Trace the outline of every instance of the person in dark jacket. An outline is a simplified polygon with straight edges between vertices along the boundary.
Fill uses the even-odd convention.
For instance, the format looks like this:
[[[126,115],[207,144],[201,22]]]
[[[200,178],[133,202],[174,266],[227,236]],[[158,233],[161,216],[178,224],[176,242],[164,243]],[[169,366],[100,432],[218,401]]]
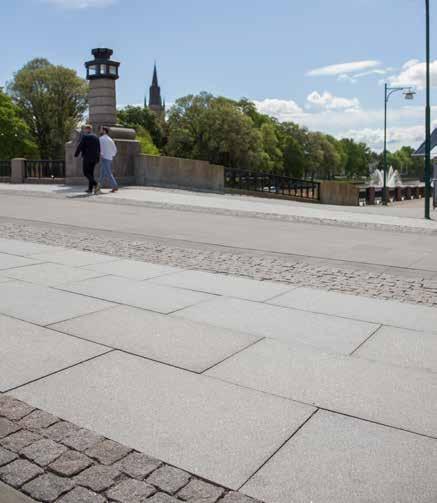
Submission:
[[[96,165],[100,159],[100,142],[98,137],[92,133],[92,127],[88,125],[84,127],[84,132],[78,145],[75,153],[75,157],[78,157],[81,153],[83,161],[83,174],[88,180],[88,188],[87,193],[90,194],[97,188],[97,183],[94,177],[94,170]]]

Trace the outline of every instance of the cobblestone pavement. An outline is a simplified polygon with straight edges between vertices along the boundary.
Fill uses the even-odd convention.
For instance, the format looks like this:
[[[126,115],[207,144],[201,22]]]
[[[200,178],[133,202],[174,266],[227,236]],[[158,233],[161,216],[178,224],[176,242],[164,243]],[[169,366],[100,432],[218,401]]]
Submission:
[[[24,240],[55,246],[60,246],[149,262],[247,277],[260,280],[269,280],[359,295],[433,306],[437,305],[437,279],[428,279],[426,271],[413,271],[413,274],[391,274],[386,272],[387,268],[369,266],[360,268],[346,264],[336,267],[322,264],[303,258],[295,259],[281,255],[223,251],[219,247],[175,246],[155,240],[97,232],[92,233],[70,227],[62,227],[43,224],[0,222],[0,237],[4,238]]]
[[[177,468],[168,465],[61,419],[8,396],[0,395],[0,480],[39,502],[80,503],[175,503],[183,501],[190,503],[257,503],[254,499],[203,480]]]

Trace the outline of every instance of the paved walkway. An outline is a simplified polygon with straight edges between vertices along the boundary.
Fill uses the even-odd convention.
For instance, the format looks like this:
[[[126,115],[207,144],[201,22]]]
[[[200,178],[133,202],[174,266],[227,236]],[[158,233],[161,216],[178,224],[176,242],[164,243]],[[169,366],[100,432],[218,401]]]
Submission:
[[[435,308],[381,300],[278,283],[215,274],[20,241],[0,240],[0,346],[3,352],[0,379],[1,400],[10,396],[123,445],[141,452],[215,484],[270,503],[335,502],[434,503],[437,497],[435,470],[437,463],[437,333]],[[173,501],[153,494],[158,488],[151,482],[155,490],[141,497],[147,501]],[[37,449],[23,450],[40,439],[32,439],[19,449],[29,460]],[[9,433],[0,444],[5,451],[13,452]],[[231,502],[243,501],[237,492],[224,496]],[[13,461],[0,470],[0,477],[7,481],[8,467]],[[73,488],[65,486],[50,502]],[[43,481],[29,485],[40,490]],[[113,501],[135,501],[109,496]]]
[[[423,220],[423,199],[399,203],[388,207],[344,207],[268,199],[248,196],[214,194],[165,189],[131,187],[127,187],[114,194],[104,191],[103,195],[91,198],[95,203],[116,202],[171,208],[202,211],[216,214],[250,216],[313,223],[323,223],[369,228],[377,228],[401,230],[409,232],[437,232],[437,212],[432,213],[433,221]],[[21,192],[72,198],[83,197],[82,187],[71,187],[62,185],[2,184],[0,191],[7,193]]]

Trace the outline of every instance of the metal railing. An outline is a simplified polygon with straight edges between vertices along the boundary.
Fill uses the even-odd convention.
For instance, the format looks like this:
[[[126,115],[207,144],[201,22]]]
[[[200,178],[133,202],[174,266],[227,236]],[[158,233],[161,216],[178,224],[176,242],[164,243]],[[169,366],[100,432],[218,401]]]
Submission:
[[[25,178],[49,178],[53,179],[58,178],[65,178],[65,161],[61,160],[25,160]]]
[[[320,183],[310,180],[303,180],[262,172],[247,170],[229,168],[225,168],[225,188],[231,189],[243,192],[257,192],[270,193],[273,197],[276,195],[287,196],[297,198],[316,200],[320,200]]]
[[[425,189],[424,185],[414,185],[408,186],[391,187],[387,188],[387,200],[391,202],[397,202],[405,200],[420,199],[425,197]],[[381,204],[383,197],[383,189],[380,187],[360,187],[359,201],[360,205],[368,205]]]
[[[10,177],[11,175],[11,161],[9,160],[0,160],[0,177]]]

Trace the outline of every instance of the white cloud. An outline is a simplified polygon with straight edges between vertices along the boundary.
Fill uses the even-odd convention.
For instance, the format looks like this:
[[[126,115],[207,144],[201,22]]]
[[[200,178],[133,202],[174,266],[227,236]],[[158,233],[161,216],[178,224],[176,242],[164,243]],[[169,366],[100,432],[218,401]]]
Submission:
[[[289,120],[293,120],[298,117],[302,117],[305,113],[301,107],[293,100],[266,99],[261,101],[254,101],[255,104],[259,112],[270,115],[284,121]]]
[[[59,7],[73,9],[79,9],[97,7],[106,7],[110,5],[115,3],[116,0],[43,0],[47,3],[52,4]]]
[[[363,61],[358,61],[346,63],[336,64],[314,69],[307,73],[308,76],[333,76],[346,75],[375,68],[381,65],[380,61],[372,60],[365,60]]]
[[[389,77],[388,82],[393,86],[407,87],[408,86],[415,87],[420,90],[424,89],[426,85],[426,64],[417,60],[409,60],[404,64],[400,73],[396,75]],[[437,60],[432,61],[430,66],[431,74],[431,86],[437,86]]]
[[[335,96],[330,93],[326,91],[320,94],[317,90],[308,95],[307,100],[310,104],[319,107],[329,110],[342,109],[344,110],[349,109],[360,109],[360,104],[358,98],[354,98],[350,99]]]
[[[340,75],[339,75],[337,80],[340,81],[345,81],[351,83],[351,84],[355,84],[357,81],[358,80],[352,77],[347,74],[342,74]]]

